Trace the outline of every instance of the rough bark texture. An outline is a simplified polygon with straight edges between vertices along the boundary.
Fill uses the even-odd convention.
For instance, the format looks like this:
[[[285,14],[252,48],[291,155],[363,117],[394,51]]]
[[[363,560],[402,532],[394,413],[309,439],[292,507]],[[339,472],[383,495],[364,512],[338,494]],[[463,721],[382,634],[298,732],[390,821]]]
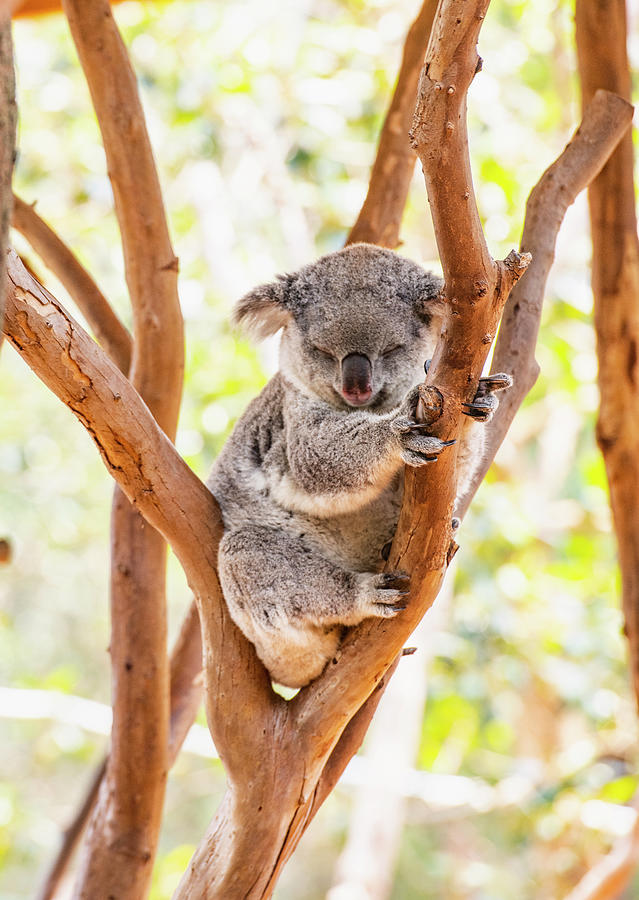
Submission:
[[[437,0],[424,0],[419,13],[409,31],[405,42],[401,66],[396,87],[382,130],[365,200],[357,220],[346,241],[347,245],[360,241],[370,242],[394,249],[400,242],[399,235],[404,209],[417,156],[408,141],[408,133],[412,123],[416,99],[417,86],[437,6]]]
[[[166,548],[163,540],[116,487],[111,520],[111,644],[113,700],[113,730],[107,772],[88,833],[76,889],[76,897],[112,896],[119,898],[140,898],[147,894],[159,832],[168,764],[169,706],[169,673],[166,645],[165,576]],[[183,328],[177,293],[177,261],[170,242],[161,191],[132,68],[107,0],[65,0],[64,7],[100,126],[122,240],[126,278],[133,310],[134,338],[130,380],[168,437],[174,439],[181,398],[183,374]]]
[[[639,501],[639,285],[639,245],[635,207],[632,136],[629,131],[589,190],[589,198],[593,251],[592,277],[599,370],[600,408],[597,429],[597,439],[605,462],[622,576],[622,598],[629,647],[631,673],[636,697],[639,704]],[[605,88],[629,100],[631,87],[626,46],[626,12],[624,0],[578,0],[576,7],[577,45],[583,103],[587,103],[598,88]]]
[[[8,243],[8,236],[12,204],[11,184],[14,163],[17,115],[15,96],[15,81],[10,17],[7,10],[0,9],[0,254],[4,257]],[[5,280],[4,268],[0,267],[0,346],[2,342],[2,324],[4,308]]]
[[[33,205],[27,203],[14,194],[13,201],[12,226],[23,235],[48,268],[52,271],[65,288],[88,322],[96,338],[124,373],[129,371],[132,349],[131,336],[118,318],[92,277],[69,248],[49,225],[37,214]]]

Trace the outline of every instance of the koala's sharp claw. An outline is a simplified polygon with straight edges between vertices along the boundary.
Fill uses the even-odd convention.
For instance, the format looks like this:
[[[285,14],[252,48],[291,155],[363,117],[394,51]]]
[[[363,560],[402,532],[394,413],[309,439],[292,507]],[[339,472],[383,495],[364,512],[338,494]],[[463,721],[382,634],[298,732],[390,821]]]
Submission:
[[[498,405],[498,399],[492,394],[512,386],[513,380],[511,376],[505,373],[498,373],[480,378],[475,396],[472,403],[462,403],[463,413],[476,420],[486,422],[490,420]]]
[[[395,612],[398,612],[406,609],[407,608],[406,605],[395,605],[392,607]]]
[[[513,379],[509,374],[503,373],[496,373],[491,375],[480,377],[479,382],[478,391],[487,392],[497,391],[507,389],[513,385]]]
[[[496,405],[492,398],[486,397],[476,397],[472,403],[462,403],[463,413],[464,414],[479,421],[487,421],[495,411]]]
[[[454,532],[455,531],[460,527],[461,522],[460,518],[454,516],[451,520],[451,528]]]
[[[390,572],[382,573],[379,578],[378,588],[382,590],[396,589],[399,590],[408,588],[410,585],[410,574],[399,571],[397,572]]]
[[[427,376],[432,362],[432,359],[429,359],[424,362],[424,371]]]
[[[392,541],[388,541],[382,548],[380,552],[381,558],[386,562],[389,558],[392,545]]]

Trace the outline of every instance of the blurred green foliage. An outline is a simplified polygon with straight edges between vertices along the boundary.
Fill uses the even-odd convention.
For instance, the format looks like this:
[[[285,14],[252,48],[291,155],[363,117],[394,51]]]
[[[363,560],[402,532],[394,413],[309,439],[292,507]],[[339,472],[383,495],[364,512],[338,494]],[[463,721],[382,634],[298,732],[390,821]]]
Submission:
[[[462,817],[439,818],[416,801],[410,803],[393,896],[397,900],[550,900],[561,895],[606,851],[615,836],[614,804],[626,804],[636,790],[637,728],[628,682],[604,471],[592,437],[597,404],[585,203],[582,197],[566,217],[552,274],[538,353],[541,375],[463,526],[453,610],[432,667],[417,765],[434,772],[480,777],[490,784],[526,777],[532,788],[519,803]],[[136,67],[180,264],[180,285],[187,330],[187,372],[178,448],[202,477],[237,417],[275,366],[275,346],[253,349],[228,329],[229,304],[250,286],[340,246],[363,200],[374,147],[397,70],[403,36],[417,6],[407,0],[289,0],[285,2],[178,0],[164,3],[126,2],[115,12]],[[111,483],[90,441],[78,423],[5,345],[0,386],[0,534],[11,538],[14,557],[0,581],[0,675],[1,683],[108,701],[108,525]],[[571,7],[565,0],[494,0],[481,36],[484,69],[470,93],[471,148],[478,198],[491,251],[502,256],[518,241],[527,192],[564,145],[578,118]],[[15,27],[21,121],[16,187],[75,249],[124,319],[130,321],[120,248],[99,134],[64,21],[53,17]],[[0,798],[0,895],[7,900],[29,897],[106,744],[103,737],[44,712],[32,722],[10,716],[0,705],[4,764]],[[223,791],[222,766],[183,753],[171,776],[152,898],[169,898]],[[316,900],[325,894],[347,826],[350,794],[339,788],[320,813],[281,880],[279,900]],[[403,253],[432,261],[436,252],[421,176],[416,174],[406,214]],[[190,599],[184,578],[172,559],[169,600],[173,633]],[[43,280],[63,299],[65,291],[42,269]]]

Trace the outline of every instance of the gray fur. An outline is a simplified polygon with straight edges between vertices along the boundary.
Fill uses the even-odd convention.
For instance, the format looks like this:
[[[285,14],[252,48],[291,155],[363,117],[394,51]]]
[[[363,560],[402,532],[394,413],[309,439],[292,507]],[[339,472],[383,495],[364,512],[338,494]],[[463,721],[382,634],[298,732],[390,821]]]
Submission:
[[[380,575],[382,547],[393,538],[401,502],[404,464],[423,465],[444,448],[438,440],[412,428],[416,397],[414,386],[423,380],[423,362],[432,355],[443,321],[444,308],[439,297],[441,280],[389,250],[360,243],[328,255],[292,274],[254,289],[237,303],[235,321],[263,337],[282,328],[280,369],[240,419],[213,468],[208,483],[222,510],[226,530],[219,551],[220,578],[231,616],[253,644],[274,680],[295,688],[319,675],[328,661],[335,656],[344,626],[356,625],[366,617],[395,615],[404,602],[405,578]],[[372,396],[363,408],[353,408],[341,393],[340,360],[354,352],[370,359]]]

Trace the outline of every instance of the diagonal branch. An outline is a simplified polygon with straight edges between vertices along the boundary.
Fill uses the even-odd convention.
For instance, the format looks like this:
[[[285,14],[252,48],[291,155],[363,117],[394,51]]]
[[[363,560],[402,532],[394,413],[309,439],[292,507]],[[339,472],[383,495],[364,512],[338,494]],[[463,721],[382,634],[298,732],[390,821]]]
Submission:
[[[13,203],[12,226],[23,235],[48,268],[56,275],[86,319],[99,342],[124,373],[128,372],[131,360],[132,344],[130,335],[89,273],[82,265],[75,255],[56,233],[37,213],[33,205],[29,204],[14,194]]]
[[[269,680],[252,647],[227,614],[216,573],[217,551],[223,528],[219,508],[212,494],[181,458],[129,381],[54,297],[28,273],[15,253],[10,251],[7,267],[11,287],[7,296],[6,336],[34,372],[81,421],[96,445],[107,469],[131,502],[172,547],[188,577],[198,603],[202,625],[209,697],[209,725],[224,764],[233,771],[234,751],[239,761],[246,752],[258,753],[262,743],[258,725],[287,704],[272,692]],[[240,709],[237,702],[237,684],[246,681]]]
[[[630,884],[631,880],[639,862],[639,816],[638,814],[631,832],[616,841],[609,853],[596,862],[563,900],[621,900]]]
[[[408,142],[408,134],[413,118],[418,82],[431,29],[437,7],[437,0],[423,0],[422,6],[406,37],[401,65],[395,90],[382,128],[375,160],[371,173],[367,195],[358,217],[346,240],[346,245],[358,242],[370,242],[393,249],[398,246],[401,223],[416,159],[416,155]]]
[[[634,109],[628,102],[615,94],[599,90],[585,109],[582,122],[563,152],[544,173],[528,198],[520,250],[532,252],[532,262],[526,278],[516,284],[511,293],[504,311],[492,364],[492,372],[504,372],[515,375],[514,384],[504,395],[494,418],[486,427],[485,455],[456,514],[462,518],[486,473],[510,426],[516,412],[536,381],[539,369],[535,359],[535,349],[541,316],[546,281],[553,262],[556,239],[567,209],[599,173],[629,127]]]

